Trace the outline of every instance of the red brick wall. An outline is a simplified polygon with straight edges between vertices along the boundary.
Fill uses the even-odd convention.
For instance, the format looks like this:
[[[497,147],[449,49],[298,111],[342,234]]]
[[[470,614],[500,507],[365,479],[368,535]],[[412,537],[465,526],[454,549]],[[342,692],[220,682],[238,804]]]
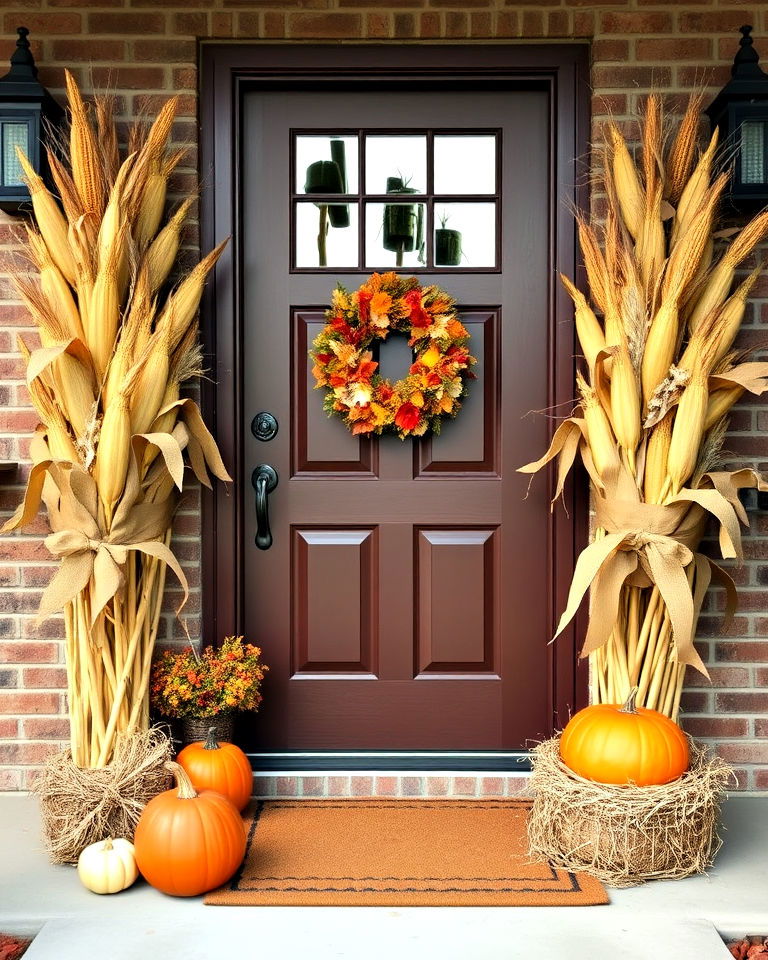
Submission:
[[[72,68],[85,89],[109,83],[115,90],[126,118],[146,108],[153,109],[171,90],[182,95],[176,139],[193,144],[188,165],[179,172],[177,189],[192,181],[196,172],[197,40],[207,38],[272,41],[467,42],[492,40],[511,43],[577,39],[591,42],[595,124],[609,112],[625,119],[652,84],[671,99],[705,80],[713,93],[725,82],[742,23],[751,23],[768,67],[768,7],[760,0],[605,0],[596,4],[585,0],[395,0],[385,4],[374,0],[177,0],[19,0],[17,9],[6,9],[2,19],[2,60],[10,54],[16,25],[29,26],[42,80],[60,96],[64,66]],[[67,735],[60,620],[34,627],[34,612],[52,566],[40,539],[45,527],[41,521],[33,531],[0,542],[0,790],[27,789],[39,764]],[[714,742],[720,753],[737,766],[741,789],[768,789],[768,514],[753,515],[753,528],[745,541],[747,562],[735,573],[741,586],[741,611],[724,637],[715,613],[722,599],[714,594],[701,622],[701,643],[711,667],[713,686],[692,684],[685,700],[686,723],[691,732]],[[10,226],[0,226],[0,460],[25,460],[35,417],[29,408],[20,364],[14,351],[14,335],[29,326],[3,270],[15,247]],[[735,413],[728,448],[742,460],[768,468],[768,405],[752,403]],[[192,584],[189,625],[193,633],[199,630],[199,595],[197,499],[193,493],[179,519],[177,544]],[[744,339],[757,340],[768,326],[768,280],[761,281],[748,321]],[[24,468],[12,479],[0,477],[0,511],[9,512],[19,500]],[[169,615],[168,636],[180,635]]]

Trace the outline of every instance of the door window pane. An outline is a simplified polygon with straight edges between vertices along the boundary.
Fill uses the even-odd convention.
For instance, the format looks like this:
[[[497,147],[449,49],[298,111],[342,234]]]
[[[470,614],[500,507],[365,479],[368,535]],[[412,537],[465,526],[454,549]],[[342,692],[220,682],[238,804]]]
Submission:
[[[360,273],[371,269],[409,269],[416,272],[449,269],[498,270],[499,218],[500,203],[499,132],[477,130],[381,131],[362,128],[356,131],[336,134],[331,130],[306,130],[293,136],[292,198],[294,213],[292,269],[346,269]],[[366,219],[358,228],[359,216]]]
[[[443,203],[436,202],[435,207],[434,257],[435,266],[458,266],[466,268],[487,268],[496,266],[496,203]]]
[[[297,135],[295,142],[295,169],[296,181],[295,188],[297,193],[358,193],[358,138],[354,135],[324,135]]]
[[[496,190],[496,137],[492,135],[434,135],[434,190],[436,194],[493,194]]]
[[[427,192],[427,156],[426,137],[401,135],[386,136],[368,135],[365,142],[365,189],[368,194],[377,194],[390,193],[397,189],[405,189],[422,194]]]
[[[393,203],[369,203],[366,207],[366,249],[365,266],[374,268],[407,266],[412,267],[424,266],[425,260],[426,206],[422,203],[410,203],[401,200]]]
[[[357,268],[359,263],[358,250],[358,204],[317,204],[307,201],[298,201],[295,206],[295,266],[301,268],[334,267]]]

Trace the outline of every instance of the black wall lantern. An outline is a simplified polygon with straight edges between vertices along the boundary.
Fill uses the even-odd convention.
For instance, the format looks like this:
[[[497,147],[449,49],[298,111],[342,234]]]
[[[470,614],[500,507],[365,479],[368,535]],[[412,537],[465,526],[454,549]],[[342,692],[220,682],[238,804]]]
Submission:
[[[753,45],[750,26],[741,27],[742,39],[731,70],[732,78],[706,110],[714,127],[720,128],[720,143],[734,150],[734,163],[730,197],[735,207],[747,211],[768,202],[768,75],[759,67],[759,56]]]
[[[16,150],[17,145],[25,152],[35,170],[47,179],[47,163],[41,139],[47,124],[58,124],[63,116],[63,110],[37,79],[37,69],[27,38],[29,30],[19,26],[16,48],[10,60],[11,70],[0,79],[0,208],[8,212],[16,212],[21,204],[30,199],[28,191],[21,178],[22,171],[17,159]]]

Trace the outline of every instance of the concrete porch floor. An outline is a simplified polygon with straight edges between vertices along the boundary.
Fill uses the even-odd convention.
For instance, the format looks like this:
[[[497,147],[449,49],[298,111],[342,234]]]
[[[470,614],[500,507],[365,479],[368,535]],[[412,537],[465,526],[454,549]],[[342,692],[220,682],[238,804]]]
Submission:
[[[221,960],[231,956],[366,960],[437,958],[441,960],[526,960],[541,957],[566,957],[577,960],[726,960],[729,956],[718,934],[734,938],[768,931],[768,798],[733,796],[725,803],[725,844],[710,875],[673,882],[657,882],[628,890],[610,890],[610,906],[563,908],[288,908],[205,907],[200,899],[175,899],[160,894],[141,881],[118,896],[98,897],[82,888],[72,867],[51,867],[41,846],[36,799],[25,795],[0,796],[0,932],[38,935],[25,957],[29,960],[134,960],[145,955],[162,960]]]

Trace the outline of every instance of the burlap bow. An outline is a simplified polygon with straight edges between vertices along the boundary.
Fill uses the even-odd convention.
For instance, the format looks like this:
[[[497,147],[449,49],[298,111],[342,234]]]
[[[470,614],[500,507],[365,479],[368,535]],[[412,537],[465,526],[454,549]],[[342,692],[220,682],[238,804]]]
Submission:
[[[724,558],[741,558],[740,522],[747,526],[749,521],[738,495],[743,488],[768,489],[762,477],[751,469],[707,473],[697,480],[695,489],[686,488],[664,506],[641,502],[636,478],[622,465],[600,477],[591,457],[585,420],[575,415],[565,419],[556,429],[547,452],[538,460],[517,469],[533,475],[555,460],[557,465],[552,506],[563,491],[567,476],[579,455],[592,481],[597,525],[603,532],[578,557],[565,611],[561,617],[555,637],[571,622],[590,586],[592,590],[589,625],[581,656],[588,655],[608,641],[617,622],[622,586],[657,587],[668,616],[679,661],[693,666],[709,676],[694,646],[695,629],[702,602],[713,577],[723,584],[727,594],[726,617],[736,610],[736,589],[732,578],[712,559],[697,551],[708,515],[718,520],[720,552]],[[710,378],[710,388],[733,387],[760,395],[768,389],[768,362],[741,364]]]
[[[184,590],[183,606],[188,596],[188,587],[184,573],[170,549],[160,540],[116,541],[114,533],[105,539],[89,536],[80,530],[66,529],[50,535],[44,541],[48,550],[63,561],[43,594],[38,613],[38,622],[62,609],[93,579],[94,588],[91,605],[91,624],[93,624],[110,599],[118,592],[124,582],[123,571],[129,551],[137,551],[161,560],[173,570]],[[167,524],[161,528],[158,515],[159,536],[164,535]],[[125,530],[122,535],[130,538],[130,531]]]
[[[622,588],[627,584],[640,587],[656,585],[667,610],[679,661],[691,665],[706,675],[707,671],[694,646],[695,626],[703,598],[713,575],[727,587],[729,614],[735,607],[735,588],[729,575],[712,560],[696,550],[701,539],[707,512],[714,515],[720,523],[720,545],[725,557],[740,557],[738,519],[733,505],[716,489],[684,490],[667,506],[596,497],[596,525],[605,531],[605,535],[588,546],[578,558],[565,611],[561,617],[555,637],[559,635],[575,615],[587,591],[592,587],[589,625],[581,655],[586,656],[608,641],[617,619]],[[694,562],[696,589],[691,589],[686,570]]]
[[[38,613],[38,622],[61,610],[92,580],[93,588],[90,616],[93,623],[109,601],[123,585],[123,571],[129,551],[137,551],[166,563],[178,578],[184,592],[179,611],[188,599],[188,585],[183,570],[171,551],[163,541],[175,508],[175,497],[170,497],[160,503],[137,502],[140,493],[136,460],[132,457],[123,495],[112,519],[108,533],[102,528],[97,486],[92,476],[77,465],[41,459],[33,465],[23,502],[3,529],[9,529],[29,523],[37,514],[42,499],[46,504],[52,533],[44,541],[48,550],[63,561],[43,594]]]

